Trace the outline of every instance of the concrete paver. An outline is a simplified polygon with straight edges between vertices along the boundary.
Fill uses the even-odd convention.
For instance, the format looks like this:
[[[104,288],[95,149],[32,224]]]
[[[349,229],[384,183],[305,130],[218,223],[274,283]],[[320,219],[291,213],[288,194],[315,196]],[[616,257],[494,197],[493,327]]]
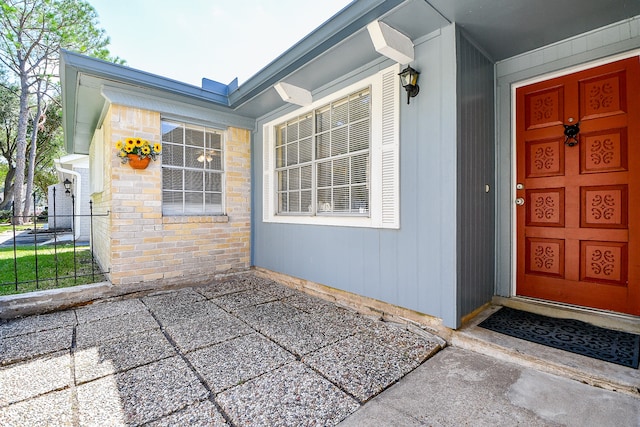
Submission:
[[[225,313],[217,316],[209,316],[196,320],[185,321],[167,326],[164,329],[166,333],[174,342],[182,352],[187,352],[208,346],[216,344],[254,332],[254,330],[238,319]]]
[[[181,409],[188,405],[207,398],[208,393],[195,374],[179,356],[175,356],[127,371],[80,385],[77,389],[78,404],[80,409],[80,425],[109,425],[103,421],[116,414],[128,425],[139,425],[152,421]],[[104,405],[105,400],[110,404]]]
[[[72,310],[0,323],[0,426],[62,425],[226,425],[335,425],[389,385],[397,381],[445,343],[437,337],[361,316],[354,312],[303,294],[269,280],[249,274],[234,277],[206,286],[104,301]],[[347,379],[357,377],[360,386],[349,384]]]
[[[234,339],[187,354],[187,358],[204,379],[208,386],[214,393],[218,393],[278,368],[283,365],[295,361],[295,357],[281,347],[259,334],[255,333]]]
[[[33,359],[33,358],[46,355],[64,350],[70,350],[72,345],[73,333],[73,327],[65,327],[35,332],[27,334],[14,336],[0,340],[0,366]]]
[[[395,350],[387,347],[378,345],[373,340],[365,340],[360,336],[351,336],[315,352],[303,359],[309,365],[362,402],[364,402],[418,366],[418,362],[410,358],[405,357]]]
[[[74,353],[75,373],[76,383],[79,384],[121,372],[177,355],[175,349],[158,329],[146,331],[102,342],[90,347],[76,349]]]
[[[247,273],[205,286],[95,303],[85,307],[0,323],[0,426],[74,425],[231,426],[327,425],[358,426],[513,426],[640,426],[640,397],[605,390],[458,347],[445,347],[441,339],[411,325],[400,325],[371,318]],[[636,378],[626,369],[615,374]],[[571,356],[573,363],[583,363],[582,357]],[[510,342],[510,347],[520,349],[523,344]]]
[[[159,326],[155,320],[149,312],[137,311],[129,314],[97,320],[93,322],[83,323],[79,324],[76,329],[76,345],[79,349],[97,345],[102,342],[153,329],[159,329]]]
[[[315,425],[334,425],[359,407],[357,401],[323,377],[301,363],[294,362],[220,394],[219,399],[221,407],[228,413],[231,420],[235,425],[284,426]]]
[[[227,427],[228,425],[223,417],[212,402],[208,400],[199,401],[185,408],[159,420],[146,424],[146,427],[173,427],[178,426],[201,427]]]

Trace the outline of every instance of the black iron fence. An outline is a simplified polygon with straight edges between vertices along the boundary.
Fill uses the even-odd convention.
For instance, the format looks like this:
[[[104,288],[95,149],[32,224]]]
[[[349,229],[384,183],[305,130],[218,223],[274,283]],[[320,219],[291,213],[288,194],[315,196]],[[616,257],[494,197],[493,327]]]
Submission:
[[[33,194],[34,213],[28,216],[23,216],[16,213],[13,205],[7,219],[11,225],[0,234],[0,295],[11,294],[100,282],[104,280],[104,274],[108,272],[102,271],[94,256],[94,218],[108,216],[110,212],[97,214],[93,210],[93,202],[89,201],[88,213],[76,214],[76,201],[74,195],[62,195],[65,209],[59,209],[55,186],[49,201],[51,205],[40,212],[36,209],[36,193]]]

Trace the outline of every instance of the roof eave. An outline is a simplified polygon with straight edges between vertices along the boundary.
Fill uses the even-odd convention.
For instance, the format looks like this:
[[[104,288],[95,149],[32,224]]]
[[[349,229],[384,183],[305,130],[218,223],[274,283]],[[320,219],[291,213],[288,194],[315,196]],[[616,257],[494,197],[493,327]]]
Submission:
[[[230,106],[235,109],[256,97],[315,58],[323,54],[337,44],[366,27],[366,25],[382,16],[404,2],[406,0],[372,0],[364,1],[360,0],[351,3],[303,39],[274,60],[239,87],[236,91],[229,95]]]

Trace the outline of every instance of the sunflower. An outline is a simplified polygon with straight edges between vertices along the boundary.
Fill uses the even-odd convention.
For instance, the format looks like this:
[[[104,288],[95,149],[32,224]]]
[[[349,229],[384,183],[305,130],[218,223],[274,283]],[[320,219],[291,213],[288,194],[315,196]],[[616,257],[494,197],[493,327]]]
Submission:
[[[157,156],[161,155],[161,143],[154,143],[142,138],[128,137],[117,141],[115,147],[117,150],[117,156],[123,164],[129,162],[128,155],[130,154],[134,154],[141,158],[149,158],[153,160],[157,160]]]

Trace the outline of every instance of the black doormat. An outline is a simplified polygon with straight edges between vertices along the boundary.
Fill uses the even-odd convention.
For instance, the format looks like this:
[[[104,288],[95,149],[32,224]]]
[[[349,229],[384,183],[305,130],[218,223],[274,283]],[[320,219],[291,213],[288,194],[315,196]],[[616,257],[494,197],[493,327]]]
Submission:
[[[638,368],[640,355],[640,335],[602,328],[578,320],[554,318],[504,307],[479,324],[480,327],[521,339],[582,355],[632,368]]]

